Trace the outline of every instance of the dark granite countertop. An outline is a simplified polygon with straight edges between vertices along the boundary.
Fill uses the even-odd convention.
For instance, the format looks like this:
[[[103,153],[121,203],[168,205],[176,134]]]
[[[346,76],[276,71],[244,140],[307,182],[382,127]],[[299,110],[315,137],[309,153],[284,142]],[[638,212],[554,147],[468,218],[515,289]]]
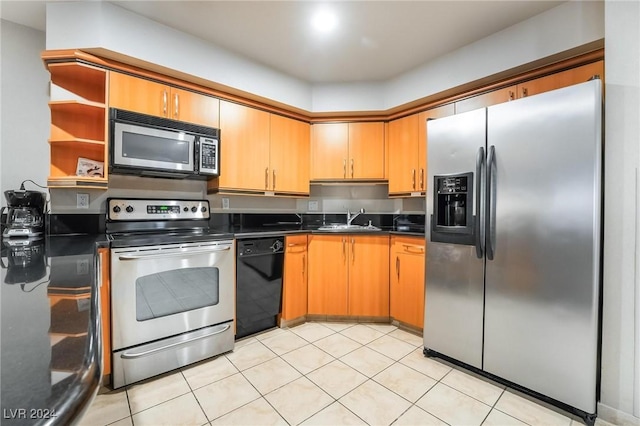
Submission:
[[[2,241],[2,266],[0,280],[1,310],[1,392],[2,425],[71,424],[86,409],[98,390],[102,374],[101,360],[102,354],[99,314],[99,292],[97,288],[95,258],[96,248],[109,246],[104,235],[79,235],[75,236],[52,236],[24,246],[8,246],[15,241]]]

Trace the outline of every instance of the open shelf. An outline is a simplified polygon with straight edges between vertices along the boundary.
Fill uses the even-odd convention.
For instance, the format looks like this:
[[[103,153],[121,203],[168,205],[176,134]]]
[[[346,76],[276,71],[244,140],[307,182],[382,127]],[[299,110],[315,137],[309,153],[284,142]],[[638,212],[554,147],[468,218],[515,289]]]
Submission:
[[[106,189],[108,185],[107,170],[104,177],[76,176],[79,157],[107,164],[108,154],[106,141],[107,133],[107,107],[106,100],[107,70],[74,61],[70,62],[50,63],[47,66],[51,74],[52,90],[52,99],[49,103],[51,114],[51,122],[49,142],[50,150],[50,175],[48,179],[48,186],[58,188],[91,188]]]
[[[90,66],[82,63],[74,62],[66,63],[52,63],[48,64],[48,68],[51,74],[51,79],[52,83],[69,91],[74,93],[88,101],[105,104],[106,100],[106,70]]]

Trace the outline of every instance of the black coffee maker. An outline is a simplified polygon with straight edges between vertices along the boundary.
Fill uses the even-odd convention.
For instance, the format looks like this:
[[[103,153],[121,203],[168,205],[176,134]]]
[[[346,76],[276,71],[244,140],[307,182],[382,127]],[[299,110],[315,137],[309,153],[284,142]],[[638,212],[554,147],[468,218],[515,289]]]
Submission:
[[[10,238],[40,238],[44,237],[45,217],[46,193],[20,189],[22,190],[8,190],[4,192],[5,197],[7,201],[7,211],[6,222],[2,225],[5,229],[2,235],[3,239]]]

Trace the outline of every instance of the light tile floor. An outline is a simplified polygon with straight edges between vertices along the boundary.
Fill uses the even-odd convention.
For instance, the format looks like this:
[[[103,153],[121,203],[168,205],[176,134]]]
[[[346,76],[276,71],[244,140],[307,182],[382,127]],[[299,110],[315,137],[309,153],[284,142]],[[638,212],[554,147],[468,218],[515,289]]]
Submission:
[[[105,388],[96,398],[80,424],[89,425],[363,425],[553,425],[576,426],[582,424],[565,413],[524,397],[511,390],[435,359],[425,358],[422,353],[422,338],[391,325],[317,322],[310,322],[288,329],[277,329],[237,342],[234,351],[119,390],[111,391]],[[596,425],[609,425],[598,418]]]

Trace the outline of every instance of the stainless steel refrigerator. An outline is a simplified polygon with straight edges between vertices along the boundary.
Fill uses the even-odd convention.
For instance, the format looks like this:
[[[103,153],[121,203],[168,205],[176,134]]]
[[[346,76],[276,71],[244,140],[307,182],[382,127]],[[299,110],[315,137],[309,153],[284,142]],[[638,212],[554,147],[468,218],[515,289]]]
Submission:
[[[426,356],[440,356],[470,366],[592,421],[596,411],[599,341],[601,221],[602,86],[599,79],[510,102],[427,122],[428,148],[427,239],[424,344]]]

